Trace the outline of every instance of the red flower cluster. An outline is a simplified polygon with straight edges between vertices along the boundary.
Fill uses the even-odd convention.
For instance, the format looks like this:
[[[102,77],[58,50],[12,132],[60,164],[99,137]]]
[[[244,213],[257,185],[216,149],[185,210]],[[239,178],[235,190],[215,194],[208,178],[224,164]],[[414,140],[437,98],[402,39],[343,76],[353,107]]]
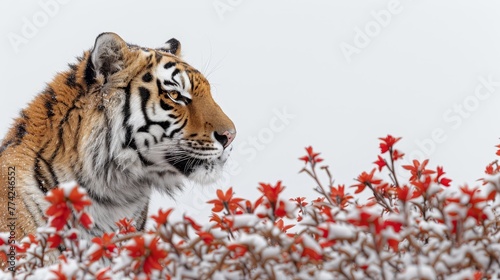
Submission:
[[[382,141],[381,142],[379,146],[382,154],[386,153],[388,151],[392,152],[393,148],[393,146],[402,138],[400,137],[396,138],[391,135],[388,135],[384,138],[380,138],[378,139]]]
[[[132,265],[134,270],[140,269],[148,275],[152,274],[153,270],[161,270],[163,261],[167,256],[167,251],[161,248],[160,241],[159,237],[154,237],[151,239],[146,241],[146,237],[139,236],[133,238],[124,248],[129,252],[129,256],[135,260]]]
[[[498,164],[498,160],[495,160],[495,161],[491,163],[486,166],[485,173],[488,175],[494,175],[499,173],[500,171],[500,165]],[[498,152],[497,153],[498,155]]]
[[[104,258],[111,259],[113,251],[114,252],[116,252],[117,248],[116,244],[113,241],[113,237],[116,235],[113,233],[106,233],[101,237],[96,237],[92,239],[93,243],[98,245],[98,248],[91,254],[90,254],[89,258],[91,262],[94,262],[104,257]]]
[[[373,170],[369,173],[363,172],[359,175],[357,179],[356,179],[359,183],[352,186],[353,187],[357,187],[357,190],[354,192],[357,194],[363,192],[366,186],[368,186],[372,188],[382,182],[382,180],[373,177],[376,170],[377,169],[371,169]]]
[[[314,165],[323,161],[323,159],[319,157],[319,154],[321,153],[316,153],[314,152],[312,147],[310,146],[305,148],[307,153],[307,155],[300,158],[299,159],[305,162],[305,164],[311,163],[310,164]]]
[[[279,195],[283,192],[284,188],[282,185],[281,181],[278,181],[274,187],[270,184],[263,183],[259,183],[258,190],[264,195],[261,197],[265,198],[264,205],[269,209],[271,209],[272,216],[271,216],[274,221],[277,218],[282,218],[287,216],[287,212],[285,208],[285,200],[279,200]]]
[[[351,202],[351,201],[354,197],[345,193],[345,185],[340,185],[337,187],[331,186],[330,189],[330,197],[332,202],[336,205],[342,209],[345,209]]]
[[[79,222],[87,229],[91,227],[93,223],[92,219],[87,213],[83,211],[84,207],[91,204],[90,200],[88,200],[84,191],[80,188],[72,188],[68,195],[66,189],[53,189],[45,198],[52,204],[50,206],[45,213],[50,217],[49,224],[57,230],[61,230],[66,224],[71,214],[71,206],[79,216]]]
[[[215,205],[214,206],[212,210],[214,212],[220,212],[225,209],[229,213],[235,213],[237,209],[241,207],[239,203],[245,200],[241,198],[233,198],[233,190],[231,186],[225,193],[221,190],[217,190],[217,195],[218,199],[211,200],[206,203],[210,203]]]
[[[120,220],[115,224],[118,226],[120,235],[121,234],[126,234],[136,232],[136,229],[134,225],[133,226],[133,221],[126,218],[124,218]]]
[[[397,234],[401,231],[403,224],[399,221],[387,219],[384,219],[379,215],[363,211],[363,209],[360,209],[359,218],[347,220],[352,224],[358,227],[364,228],[373,234],[375,238],[377,246],[382,247],[386,243],[393,251],[397,252],[399,251],[398,246],[401,238],[389,237],[384,238],[383,233],[390,229]]]
[[[216,191],[215,198],[207,202],[213,208],[209,224],[201,224],[186,214],[179,220],[171,215],[174,209],[160,210],[150,218],[155,222],[147,232],[137,232],[132,221],[128,219],[119,220],[115,231],[93,238],[91,242],[80,239],[80,224],[85,228],[92,227],[91,218],[85,213],[85,207],[90,204],[83,191],[78,188],[54,189],[46,198],[51,204],[47,212],[49,225],[14,246],[18,254],[15,276],[19,278],[30,278],[49,261],[49,252],[62,248],[60,262],[52,265],[46,270],[55,279],[171,279],[215,278],[266,279],[296,278],[307,279],[382,279],[386,278],[417,279],[486,279],[493,278],[500,269],[497,253],[492,245],[500,243],[500,233],[498,207],[494,202],[500,190],[499,166],[495,161],[486,170],[490,176],[482,180],[483,186],[453,188],[442,166],[429,167],[429,160],[413,160],[410,164],[398,165],[404,154],[395,148],[401,138],[388,135],[380,139],[380,151],[373,169],[361,173],[352,186],[353,194],[342,184],[335,184],[328,167],[317,165],[324,160],[310,147],[306,148],[306,155],[300,158],[306,166],[300,171],[310,176],[320,197],[308,201],[305,197],[283,200],[284,186],[280,180],[276,184],[260,183],[257,188],[261,195],[255,202],[235,196],[232,188]],[[10,250],[8,234],[0,234],[0,252],[5,257]],[[0,278],[7,278],[12,275],[0,273]],[[291,224],[288,219],[295,219],[297,224]]]

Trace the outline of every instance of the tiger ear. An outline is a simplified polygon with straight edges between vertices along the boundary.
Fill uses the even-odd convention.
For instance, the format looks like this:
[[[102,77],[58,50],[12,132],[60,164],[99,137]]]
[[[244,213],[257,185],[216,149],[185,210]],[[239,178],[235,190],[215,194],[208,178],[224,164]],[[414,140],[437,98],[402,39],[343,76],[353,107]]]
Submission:
[[[181,52],[181,46],[180,42],[176,39],[174,38],[172,38],[166,42],[165,43],[164,45],[159,48],[159,49],[172,54],[176,56],[180,56]]]
[[[124,55],[128,49],[126,42],[119,36],[115,33],[108,32],[99,34],[96,39],[95,44],[91,52],[91,60],[93,64],[96,74],[102,74],[106,77],[115,73],[119,71],[123,68]]]

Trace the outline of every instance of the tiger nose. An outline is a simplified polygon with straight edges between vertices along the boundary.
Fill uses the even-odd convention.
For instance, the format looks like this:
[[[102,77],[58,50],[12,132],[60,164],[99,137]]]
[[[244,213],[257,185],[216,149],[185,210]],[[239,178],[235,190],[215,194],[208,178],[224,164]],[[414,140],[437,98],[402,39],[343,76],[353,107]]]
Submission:
[[[220,134],[218,132],[214,132],[214,135],[217,141],[222,144],[223,148],[227,148],[231,143],[234,139],[236,135],[236,131],[234,130],[227,130]]]

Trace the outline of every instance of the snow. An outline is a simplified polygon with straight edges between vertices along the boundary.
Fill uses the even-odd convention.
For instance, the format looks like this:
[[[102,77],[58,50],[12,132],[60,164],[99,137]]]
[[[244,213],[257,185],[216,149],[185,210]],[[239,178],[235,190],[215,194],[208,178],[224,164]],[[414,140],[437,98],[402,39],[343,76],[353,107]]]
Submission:
[[[237,238],[236,242],[231,242],[228,244],[234,244],[232,243],[239,244],[244,244],[248,246],[250,246],[255,249],[254,250],[258,252],[261,251],[268,246],[268,244],[266,240],[263,236],[246,234],[247,233],[243,233]]]
[[[328,230],[329,234],[327,238],[330,239],[338,239],[343,240],[350,239],[354,239],[355,235],[355,230],[353,230],[353,227],[345,224],[329,224]]]
[[[405,271],[398,276],[398,279],[405,280],[421,279],[424,280],[424,279],[431,280],[437,279],[436,275],[433,268],[431,266],[423,265],[420,266],[416,265],[411,265],[406,267],[405,266]]]
[[[304,246],[308,248],[312,249],[319,254],[321,254],[322,250],[320,246],[313,238],[308,235],[303,235],[302,238]]]
[[[280,257],[280,248],[278,247],[267,247],[263,249],[261,253],[261,257],[264,259],[271,258],[275,258]]]
[[[258,222],[259,224],[260,220],[256,215],[250,214],[243,214],[241,215],[233,216],[233,225],[235,228],[250,227],[254,227]]]
[[[78,183],[74,181],[68,181],[66,182],[62,182],[59,184],[59,188],[63,190],[64,190],[64,195],[68,198],[70,194],[74,187],[78,185]],[[79,188],[78,191],[82,193],[86,193],[86,190],[82,188]]]

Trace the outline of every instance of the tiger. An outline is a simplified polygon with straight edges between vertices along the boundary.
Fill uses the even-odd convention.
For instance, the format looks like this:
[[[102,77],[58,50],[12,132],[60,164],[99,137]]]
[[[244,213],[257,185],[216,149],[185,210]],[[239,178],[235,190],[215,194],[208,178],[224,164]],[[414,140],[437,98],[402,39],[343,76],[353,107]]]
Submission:
[[[184,188],[186,182],[196,182],[203,185],[215,182],[221,178],[224,165],[230,154],[236,133],[235,125],[212,98],[210,84],[203,74],[182,60],[180,42],[173,38],[157,48],[149,48],[127,43],[118,34],[107,32],[97,36],[93,47],[82,54],[66,71],[58,73],[42,92],[33,99],[14,121],[0,145],[0,232],[10,232],[8,208],[15,205],[15,239],[20,240],[27,235],[35,233],[37,228],[47,223],[43,216],[50,203],[44,199],[48,192],[64,182],[75,182],[86,191],[88,198],[92,203],[86,211],[94,220],[94,226],[89,230],[84,230],[81,237],[89,239],[117,229],[117,221],[124,218],[134,221],[136,229],[140,231],[145,229],[150,199],[154,190],[173,196]],[[9,183],[15,178],[15,200],[9,199]]]

